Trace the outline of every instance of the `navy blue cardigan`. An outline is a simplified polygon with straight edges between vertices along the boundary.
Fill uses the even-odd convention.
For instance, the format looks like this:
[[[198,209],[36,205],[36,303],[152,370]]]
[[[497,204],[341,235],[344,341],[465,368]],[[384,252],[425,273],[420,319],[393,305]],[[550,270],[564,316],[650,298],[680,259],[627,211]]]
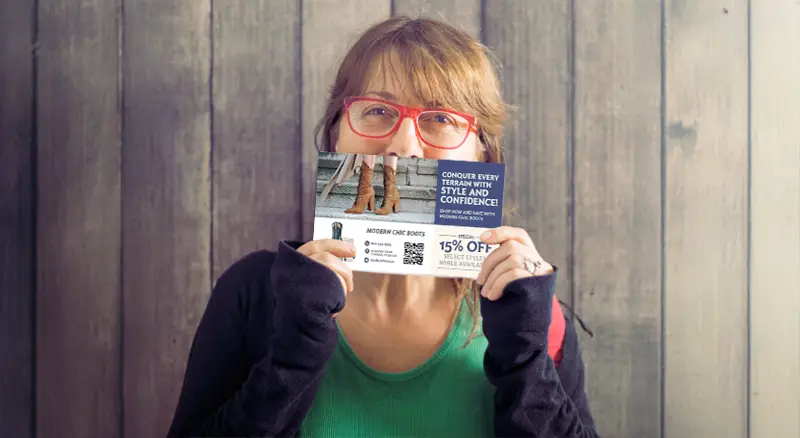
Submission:
[[[213,291],[192,343],[181,393],[168,436],[236,436],[295,437],[310,406],[327,363],[337,345],[338,332],[331,315],[343,309],[345,297],[336,273],[295,250],[304,242],[281,242],[277,251],[260,251],[251,253],[230,266],[220,277]],[[494,426],[497,437],[597,437],[584,388],[584,368],[574,328],[568,320],[558,368],[546,352],[556,274],[516,280],[507,286],[503,297],[496,301],[482,300],[480,304],[484,332],[488,342],[484,365],[487,380],[496,388]]]

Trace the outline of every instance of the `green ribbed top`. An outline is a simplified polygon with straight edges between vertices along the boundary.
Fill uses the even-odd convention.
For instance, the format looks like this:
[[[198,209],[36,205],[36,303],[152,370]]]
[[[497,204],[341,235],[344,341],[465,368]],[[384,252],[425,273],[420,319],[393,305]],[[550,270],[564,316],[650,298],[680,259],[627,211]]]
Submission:
[[[386,437],[456,437],[463,438],[492,436],[493,398],[494,391],[486,380],[483,369],[483,359],[487,344],[486,338],[477,334],[468,345],[464,346],[473,322],[466,305],[462,305],[454,325],[439,349],[424,363],[413,369],[400,373],[382,373],[368,366],[357,357],[340,330],[338,346],[329,362],[313,404],[300,430],[300,437],[350,438],[365,437],[375,438]]]

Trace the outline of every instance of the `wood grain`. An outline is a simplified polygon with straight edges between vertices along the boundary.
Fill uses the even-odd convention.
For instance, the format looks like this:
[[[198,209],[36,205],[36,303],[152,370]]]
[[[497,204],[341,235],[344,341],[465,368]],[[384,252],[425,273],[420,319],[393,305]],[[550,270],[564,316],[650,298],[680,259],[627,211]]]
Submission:
[[[569,81],[569,2],[558,0],[529,1],[525,0],[510,0],[493,3],[486,8],[485,25],[485,43],[493,50],[503,67],[502,76],[504,98],[517,108],[511,117],[505,141],[507,163],[504,206],[515,207],[517,213],[507,224],[526,229],[544,258],[560,268],[557,289],[558,298],[572,306],[570,252],[570,175],[568,168],[570,154]]]
[[[393,15],[406,15],[414,18],[421,17],[434,19],[443,21],[464,31],[475,38],[481,38],[481,0],[461,0],[457,1],[447,0],[393,0]]]
[[[77,3],[65,0],[38,0],[37,102],[37,198],[36,385],[36,436],[120,437],[121,399],[120,384],[120,105],[118,88],[119,40],[118,1],[88,0]]]
[[[750,437],[800,437],[800,46],[786,42],[800,40],[800,3],[794,0],[775,0],[768,2],[751,2],[751,250],[750,261],[751,279],[750,302],[751,332],[750,361]]]
[[[727,438],[745,437],[747,418],[747,293],[748,75],[748,4],[747,0],[693,2],[682,0],[667,0],[665,7],[665,109],[665,258],[664,374],[665,378],[664,436],[670,438],[723,436]]]
[[[575,239],[575,311],[595,329],[595,339],[582,335],[583,356],[588,370],[587,391],[601,435],[616,437],[654,437],[660,435],[661,219],[660,185],[661,147],[661,69],[660,46],[661,5],[659,0],[633,0],[625,1],[600,0],[580,4],[575,13],[575,137],[574,141]]]
[[[0,361],[0,430],[8,436],[27,438],[33,437],[33,404],[34,388],[33,371],[34,287],[34,176],[34,77],[33,73],[35,1],[0,2],[0,66],[0,130],[0,292],[0,350],[4,358]]]
[[[243,2],[216,1],[214,5],[213,124],[213,227],[214,231],[213,264],[215,280],[232,262],[257,249],[276,249],[279,239],[300,239],[301,197],[302,193],[300,167],[301,146],[300,131],[300,49],[299,6],[297,1],[260,0]]]
[[[125,29],[123,75],[124,80],[123,217],[124,377],[124,434],[129,437],[164,436],[170,423],[182,381],[187,354],[210,291],[210,240],[211,236],[210,177],[210,1],[191,0],[160,2],[138,0],[126,2],[124,10]]]
[[[323,116],[329,93],[340,63],[347,51],[355,42],[359,35],[370,26],[391,16],[391,0],[349,0],[345,2],[337,0],[302,0],[302,50],[301,54],[302,78],[301,100],[302,104],[302,159],[301,168],[303,185],[302,202],[302,237],[307,240],[312,238],[316,191],[317,149],[314,142],[314,128]]]

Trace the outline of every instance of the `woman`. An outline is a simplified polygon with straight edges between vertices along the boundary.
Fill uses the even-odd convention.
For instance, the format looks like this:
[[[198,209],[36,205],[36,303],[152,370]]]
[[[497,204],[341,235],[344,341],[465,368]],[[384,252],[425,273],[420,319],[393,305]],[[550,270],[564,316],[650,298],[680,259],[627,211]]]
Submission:
[[[281,242],[277,251],[256,251],[233,264],[218,280],[194,340],[170,436],[441,437],[501,436],[588,437],[597,436],[584,389],[583,365],[574,327],[565,320],[554,294],[557,269],[541,258],[525,230],[502,226],[481,237],[485,243],[500,245],[485,259],[477,281],[351,272],[340,258],[354,256],[357,249],[342,241]],[[445,23],[396,17],[367,29],[341,63],[318,134],[321,150],[382,156],[501,162],[501,133],[505,112],[497,77],[484,47]]]

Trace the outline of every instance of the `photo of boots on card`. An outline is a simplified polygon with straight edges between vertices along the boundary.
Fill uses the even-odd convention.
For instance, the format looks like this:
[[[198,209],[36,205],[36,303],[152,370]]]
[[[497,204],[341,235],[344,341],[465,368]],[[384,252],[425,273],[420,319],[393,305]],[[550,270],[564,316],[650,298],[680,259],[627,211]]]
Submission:
[[[327,217],[347,219],[366,219],[370,220],[427,224],[433,224],[435,216],[435,201],[437,186],[437,160],[356,154],[333,153],[323,152],[318,157],[316,214]]]

